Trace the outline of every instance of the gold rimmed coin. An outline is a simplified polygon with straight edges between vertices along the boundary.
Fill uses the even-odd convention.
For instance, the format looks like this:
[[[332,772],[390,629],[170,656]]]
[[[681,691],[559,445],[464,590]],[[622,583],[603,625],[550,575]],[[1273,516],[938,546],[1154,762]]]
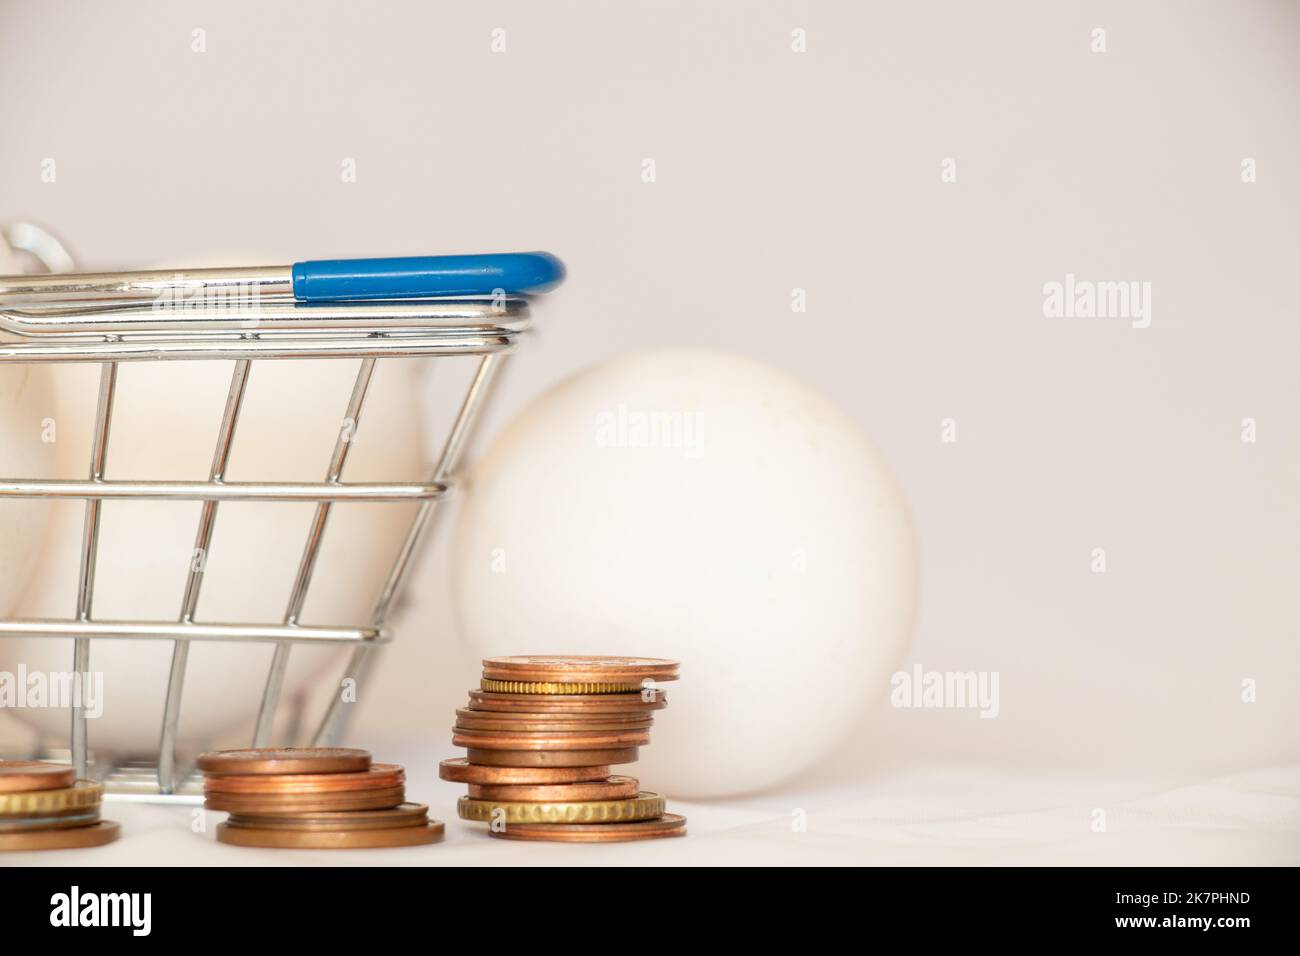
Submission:
[[[604,780],[610,776],[610,766],[597,764],[589,766],[561,767],[550,766],[524,767],[473,765],[465,758],[453,758],[439,762],[439,775],[441,779],[459,783],[467,783],[477,785],[560,785]]]
[[[254,829],[331,832],[423,826],[428,823],[427,805],[415,803],[405,803],[397,807],[385,809],[286,816],[261,816],[242,814],[231,814],[226,822],[244,829]]]
[[[608,766],[635,762],[638,758],[638,747],[581,751],[496,750],[471,748],[467,750],[468,763],[491,767],[559,767]]]
[[[481,689],[487,692],[537,695],[593,695],[638,692],[643,688],[637,682],[549,682],[504,680],[483,678],[480,683]]]
[[[405,802],[404,786],[386,790],[371,790],[331,793],[289,794],[250,794],[206,793],[205,808],[255,816],[291,814],[298,815],[340,811],[386,809],[398,806]]]
[[[560,656],[536,655],[495,657],[483,660],[483,677],[491,680],[531,682],[631,684],[638,686],[645,682],[676,680],[679,675],[680,665],[677,661],[655,658],[612,656]]]
[[[570,733],[548,732],[468,731],[454,731],[452,740],[453,746],[489,750],[524,750],[557,752],[624,747],[636,747],[648,745],[650,740],[649,730],[598,733],[600,734],[577,732]]]
[[[59,812],[98,806],[102,795],[101,787],[97,783],[82,780],[64,788],[10,793],[0,793],[0,816],[49,815]]]
[[[592,714],[640,714],[667,707],[667,693],[662,689],[651,687],[632,693],[593,695],[540,695],[490,692],[480,689],[469,690],[471,712],[501,713],[524,712],[539,712],[587,715]]]
[[[371,766],[371,755],[368,751],[352,748],[252,748],[203,753],[198,759],[197,766],[203,772],[243,775],[258,774],[290,775],[295,774],[353,773],[366,771]]]
[[[640,792],[639,780],[626,776],[614,775],[600,781],[554,785],[504,785],[468,784],[468,795],[471,799],[512,803],[516,802],[537,803],[565,803],[596,800],[618,800],[635,798]]]
[[[651,719],[613,723],[597,720],[582,719],[572,720],[514,720],[506,721],[457,718],[452,731],[478,732],[535,733],[582,733],[599,734],[649,730],[653,724]]]
[[[90,825],[65,829],[50,829],[0,833],[0,851],[22,851],[84,848],[102,846],[114,841],[120,836],[120,825],[111,821],[102,821]]]
[[[28,816],[0,817],[0,833],[73,828],[89,826],[100,821],[99,807],[89,810],[78,810],[74,813],[46,816]]]
[[[98,810],[100,804],[97,800],[88,805],[70,806],[58,809],[50,809],[32,813],[21,813],[0,815],[0,821],[20,821],[29,817],[54,818],[80,815],[92,810]]]
[[[653,716],[637,714],[623,714],[591,715],[539,712],[492,713],[458,708],[455,729],[474,731],[480,730],[537,732],[542,731],[573,732],[614,732],[628,730],[647,730],[653,725]]]
[[[476,800],[467,796],[459,798],[457,805],[458,815],[463,819],[479,822],[491,822],[504,819],[507,826],[513,823],[562,824],[567,823],[604,824],[651,819],[663,816],[666,801],[662,795],[650,792],[641,792],[634,798],[618,800],[603,800],[555,803],[543,802],[509,802]]]
[[[676,814],[666,813],[657,819],[624,823],[586,824],[506,824],[504,828],[492,828],[489,832],[492,837],[515,840],[584,843],[602,843],[634,841],[686,836],[686,818]]]
[[[404,771],[401,766],[389,764],[372,764],[367,771],[351,773],[288,774],[284,775],[258,774],[245,775],[207,774],[204,781],[204,793],[259,794],[300,794],[371,790],[387,790],[405,785]]]
[[[69,765],[27,760],[2,760],[0,764],[0,793],[15,793],[68,788],[76,783],[76,769]]]
[[[336,849],[387,848],[433,844],[443,840],[445,825],[438,821],[430,821],[421,826],[404,826],[387,828],[333,831],[295,830],[282,830],[247,828],[227,822],[218,825],[216,837],[218,842],[237,846],[294,849]]]

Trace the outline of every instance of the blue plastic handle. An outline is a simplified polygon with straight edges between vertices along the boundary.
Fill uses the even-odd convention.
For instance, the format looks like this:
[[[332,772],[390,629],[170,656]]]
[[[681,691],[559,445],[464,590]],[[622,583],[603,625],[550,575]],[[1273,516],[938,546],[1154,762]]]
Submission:
[[[470,296],[495,294],[499,291],[510,294],[546,292],[557,286],[565,277],[565,268],[559,258],[544,252],[527,253],[307,261],[292,265],[293,292],[296,299],[311,301]]]

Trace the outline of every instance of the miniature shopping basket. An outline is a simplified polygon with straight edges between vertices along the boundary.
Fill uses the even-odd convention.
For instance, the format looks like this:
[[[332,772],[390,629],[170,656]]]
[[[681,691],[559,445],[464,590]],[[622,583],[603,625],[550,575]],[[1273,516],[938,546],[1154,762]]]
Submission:
[[[88,673],[95,638],[172,641],[173,652],[156,767],[89,767],[87,716],[80,700],[73,707],[69,753],[80,777],[92,773],[125,799],[185,799],[185,775],[178,772],[176,740],[188,654],[191,641],[268,642],[275,645],[252,743],[268,746],[291,650],[302,641],[351,647],[347,675],[360,682],[376,646],[390,639],[384,621],[438,503],[445,496],[494,376],[529,323],[529,296],[551,289],[564,278],[561,262],[546,253],[313,261],[283,267],[0,276],[0,334],[0,363],[91,362],[102,365],[87,480],[20,480],[0,476],[0,497],[85,500],[85,513],[75,615],[62,620],[0,620],[0,636],[72,638],[74,675]],[[361,360],[344,419],[357,424],[377,359],[451,355],[482,356],[430,477],[423,483],[346,483],[341,480],[350,445],[342,430],[319,483],[231,482],[224,477],[252,363],[300,358]],[[280,625],[195,620],[204,571],[200,561],[190,568],[175,621],[97,620],[92,612],[102,502],[122,499],[202,501],[194,553],[207,553],[221,501],[315,502],[316,507]],[[104,476],[118,368],[124,362],[232,360],[233,370],[207,481],[114,480]],[[421,503],[364,626],[304,625],[299,622],[333,503],[359,501]],[[328,746],[341,736],[349,706],[335,694],[311,742]]]

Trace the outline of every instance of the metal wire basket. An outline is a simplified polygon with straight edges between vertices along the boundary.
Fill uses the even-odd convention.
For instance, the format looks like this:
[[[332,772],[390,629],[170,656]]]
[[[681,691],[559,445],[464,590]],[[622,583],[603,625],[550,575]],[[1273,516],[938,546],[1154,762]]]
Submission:
[[[0,363],[80,362],[101,364],[87,479],[83,480],[0,479],[0,498],[83,499],[85,507],[75,615],[66,619],[0,619],[0,636],[74,639],[72,674],[88,673],[94,639],[164,640],[174,642],[156,766],[89,767],[85,704],[79,697],[72,710],[70,755],[80,777],[101,777],[107,793],[143,799],[184,799],[186,775],[178,772],[177,735],[190,644],[194,641],[259,642],[275,644],[251,744],[269,745],[291,650],[302,642],[351,647],[346,675],[361,683],[372,661],[372,651],[392,637],[384,623],[438,503],[447,493],[495,376],[529,324],[529,293],[551,287],[563,277],[558,261],[543,254],[299,263],[292,267],[0,277],[0,330],[15,340],[0,342]],[[341,480],[351,443],[341,430],[320,482],[234,482],[224,479],[253,362],[292,359],[360,359],[344,420],[358,424],[377,360],[385,358],[452,355],[481,356],[430,477],[425,482],[346,483]],[[230,501],[314,502],[316,506],[280,625],[195,620],[205,564],[190,565],[177,620],[98,620],[92,615],[102,504],[108,500],[177,500],[202,502],[194,553],[207,554],[220,503]],[[119,365],[125,362],[232,360],[232,373],[207,481],[113,480],[105,475]],[[333,504],[359,501],[420,503],[364,626],[306,625],[299,623]],[[349,706],[335,694],[311,741],[317,745],[335,744],[343,731]]]

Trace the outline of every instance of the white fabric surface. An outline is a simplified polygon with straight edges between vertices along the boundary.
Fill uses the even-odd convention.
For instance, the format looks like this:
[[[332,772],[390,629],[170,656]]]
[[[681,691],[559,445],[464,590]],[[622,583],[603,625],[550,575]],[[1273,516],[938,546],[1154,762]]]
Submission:
[[[0,855],[0,865],[414,865],[772,865],[1300,865],[1300,766],[1281,766],[1203,779],[1048,777],[953,765],[915,765],[884,770],[855,784],[709,803],[668,802],[671,810],[688,816],[687,838],[596,846],[512,842],[488,838],[482,827],[457,820],[453,804],[464,788],[439,781],[408,763],[408,797],[430,804],[431,814],[447,823],[446,841],[433,846],[375,851],[271,851],[217,845],[212,831],[225,814],[207,813],[207,833],[192,833],[193,808],[106,804],[105,815],[124,824],[124,837],[116,844],[95,850]],[[1106,832],[1093,832],[1094,809],[1105,810]],[[801,832],[793,826],[801,810],[807,828]]]

